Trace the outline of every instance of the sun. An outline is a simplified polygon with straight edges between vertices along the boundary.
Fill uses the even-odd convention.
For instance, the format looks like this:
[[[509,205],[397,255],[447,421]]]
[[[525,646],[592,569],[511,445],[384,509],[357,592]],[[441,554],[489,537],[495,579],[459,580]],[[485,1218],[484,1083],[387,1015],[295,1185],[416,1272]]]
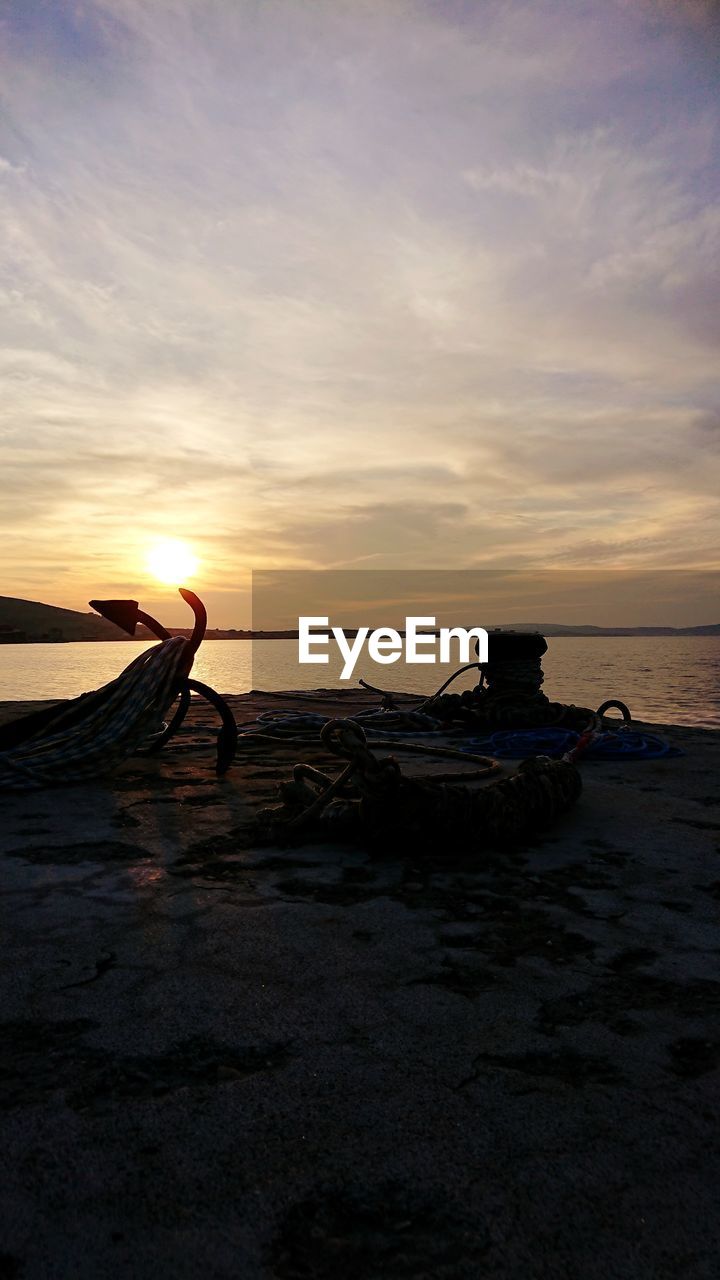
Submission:
[[[166,539],[156,543],[150,548],[147,559],[148,567],[155,577],[164,583],[177,586],[185,583],[196,573],[198,560],[187,543],[176,539]]]

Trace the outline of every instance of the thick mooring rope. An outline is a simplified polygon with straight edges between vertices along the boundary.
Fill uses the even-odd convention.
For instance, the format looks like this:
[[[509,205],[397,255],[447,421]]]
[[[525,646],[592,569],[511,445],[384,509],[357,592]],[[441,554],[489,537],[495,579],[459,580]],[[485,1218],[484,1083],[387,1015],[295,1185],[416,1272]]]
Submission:
[[[367,689],[383,695],[383,710],[372,713],[362,712],[363,723],[375,723],[375,718],[391,712],[409,722],[411,716],[428,723],[434,723],[435,729],[444,730],[453,724],[470,730],[519,729],[560,725],[580,729],[592,724],[594,713],[590,708],[551,702],[542,691],[544,677],[540,657],[533,656],[510,660],[465,664],[449,676],[434,694],[422,699],[412,708],[396,709],[391,692],[375,689],[361,679],[360,684]],[[480,679],[477,685],[458,694],[445,692],[457,678],[469,670],[478,670]]]
[[[481,679],[477,686],[460,694],[441,693],[434,695],[423,704],[423,711],[445,723],[456,721],[464,725],[479,728],[529,729],[533,727],[563,725],[576,728],[588,725],[594,714],[590,708],[551,702],[541,689],[544,678],[539,659],[520,662],[489,664],[479,667]]]
[[[511,844],[543,828],[575,803],[582,790],[580,774],[572,761],[540,758],[523,762],[517,774],[477,789],[425,779],[406,779],[394,757],[375,758],[361,725],[351,720],[330,720],[321,731],[322,745],[348,763],[335,779],[306,763],[295,765],[292,780],[281,787],[281,806],[264,810],[260,817],[261,831],[272,840],[289,841],[319,838],[361,838],[373,847],[397,851],[407,844],[414,849],[430,846],[437,852],[466,843],[470,848]]]

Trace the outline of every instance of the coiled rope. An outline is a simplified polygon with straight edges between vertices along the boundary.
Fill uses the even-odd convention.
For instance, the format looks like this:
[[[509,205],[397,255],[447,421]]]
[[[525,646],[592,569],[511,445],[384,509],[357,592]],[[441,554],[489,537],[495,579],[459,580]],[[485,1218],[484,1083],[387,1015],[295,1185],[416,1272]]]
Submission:
[[[316,747],[325,741],[324,734],[328,724],[335,723],[333,719],[317,713],[293,712],[265,712],[259,714],[255,722],[243,727],[243,731],[239,736],[238,745],[251,749],[258,743],[275,746],[284,744],[301,745]],[[455,758],[466,764],[475,764],[479,767],[470,773],[466,770],[461,771],[461,776],[475,779],[489,777],[500,769],[499,765],[485,754],[453,746],[439,745],[384,737],[381,730],[364,726],[363,732],[371,733],[373,747],[443,758]],[[360,723],[358,717],[347,723]]]
[[[582,736],[577,731],[548,727],[523,731],[499,731],[484,737],[472,737],[465,740],[466,748],[472,752],[486,752],[500,759],[520,759],[540,755],[555,759],[560,758],[577,746]],[[585,758],[597,760],[647,760],[682,756],[684,752],[655,735],[626,729],[618,732],[601,731],[593,735],[585,750]]]
[[[590,708],[551,702],[542,691],[544,677],[540,657],[533,656],[500,661],[466,663],[450,675],[432,695],[419,700],[414,708],[405,709],[399,714],[421,716],[435,723],[436,731],[454,723],[470,728],[525,729],[538,726],[561,725],[578,728],[585,726],[594,714]],[[479,683],[472,689],[466,689],[461,694],[445,692],[459,676],[470,670],[479,671]],[[383,696],[383,707],[394,708],[393,694],[377,689],[361,680],[360,685]]]
[[[112,682],[50,713],[28,719],[37,730],[4,749],[0,733],[0,790],[29,791],[52,785],[74,783],[106,773],[132,754],[138,746],[161,728],[162,716],[176,698],[179,678],[187,668],[188,642],[184,637],[173,637],[142,653]],[[7,727],[7,741],[22,728],[23,721],[17,721]]]

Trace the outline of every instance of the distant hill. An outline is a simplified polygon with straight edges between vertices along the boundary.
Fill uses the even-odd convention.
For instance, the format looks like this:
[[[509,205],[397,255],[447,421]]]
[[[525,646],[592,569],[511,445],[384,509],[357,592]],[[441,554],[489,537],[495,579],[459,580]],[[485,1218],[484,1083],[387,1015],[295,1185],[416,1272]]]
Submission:
[[[720,623],[683,628],[657,626],[637,627],[604,627],[592,625],[547,623],[509,623],[499,625],[501,629],[508,630],[539,632],[547,637],[578,636],[684,636],[698,635],[707,636],[720,636]]]
[[[0,596],[0,643],[55,641],[100,641],[128,639],[127,635],[113,624],[93,613],[86,614],[41,603],[8,597]]]

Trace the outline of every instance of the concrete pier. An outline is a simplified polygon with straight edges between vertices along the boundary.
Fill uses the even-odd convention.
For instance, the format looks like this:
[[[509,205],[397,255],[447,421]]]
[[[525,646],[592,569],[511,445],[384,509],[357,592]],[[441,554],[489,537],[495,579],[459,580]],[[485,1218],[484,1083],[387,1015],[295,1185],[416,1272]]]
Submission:
[[[584,793],[577,808],[529,847],[507,855],[393,861],[353,847],[256,848],[251,841],[252,819],[307,748],[253,749],[221,783],[214,778],[211,714],[195,705],[183,736],[157,759],[134,759],[105,782],[2,798],[2,968],[0,990],[0,1277],[4,1280],[153,1278],[239,1280],[395,1280],[516,1280],[711,1280],[720,1256],[718,1097],[720,1054],[720,734],[705,730],[661,728],[686,754],[662,761],[583,764]],[[297,699],[251,695],[229,699],[239,722],[270,705],[350,714],[373,697],[351,694]],[[437,767],[407,756],[402,766],[417,774]]]

